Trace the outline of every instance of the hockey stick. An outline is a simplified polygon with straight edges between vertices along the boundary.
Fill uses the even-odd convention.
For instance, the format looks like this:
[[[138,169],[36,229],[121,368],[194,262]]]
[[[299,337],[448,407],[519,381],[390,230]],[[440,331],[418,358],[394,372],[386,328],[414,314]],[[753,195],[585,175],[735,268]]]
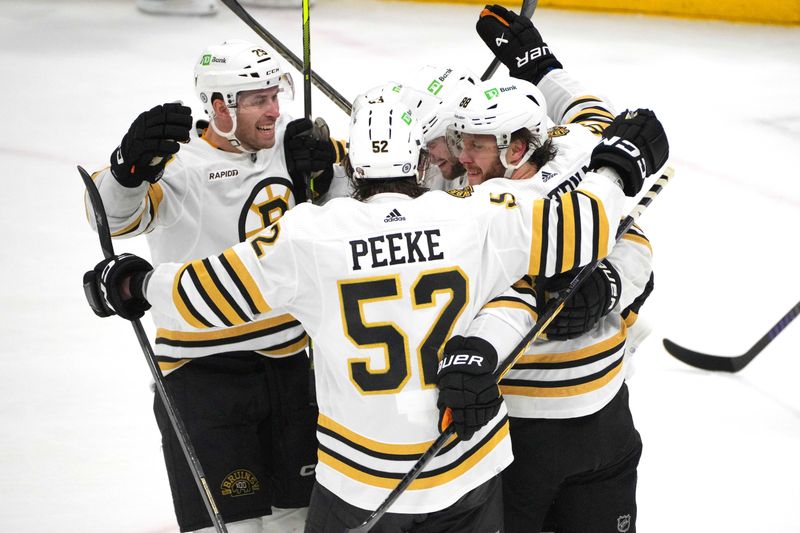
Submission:
[[[302,18],[303,22],[302,26],[303,34],[303,64],[304,100],[304,106],[305,118],[311,120],[312,111],[311,88],[311,68],[310,45],[310,25],[309,0],[302,0]]]
[[[148,364],[159,396],[164,406],[185,456],[210,518],[217,533],[227,533],[227,529],[217,507],[207,483],[206,478],[176,407],[165,387],[162,375],[144,329],[139,319],[133,319],[131,323]],[[105,258],[109,258],[115,255],[108,223],[101,196],[89,173],[79,165],[78,170],[84,183],[92,208],[102,251]],[[87,298],[92,299],[88,296],[90,289],[84,285],[84,289],[87,293]]]
[[[524,0],[520,10],[520,15],[529,18],[531,18],[537,6],[538,0]],[[481,77],[481,81],[486,81],[494,75],[500,64],[500,61],[496,56],[492,61],[489,66]]]
[[[245,10],[237,0],[221,0],[227,7],[267,43],[271,46],[299,72],[304,72],[303,64],[297,56],[269,32]],[[352,104],[328,83],[309,68],[310,77],[311,81],[346,114],[350,115],[352,110]],[[304,21],[308,10],[304,6]]]
[[[565,302],[596,268],[599,262],[594,262],[583,267],[565,290],[556,298],[548,302],[535,325],[511,351],[512,357],[508,357],[493,374],[498,384],[504,375],[524,352],[529,344],[538,338],[552,320],[561,310]],[[360,525],[352,529],[347,529],[345,533],[367,533],[378,521],[446,444],[456,431],[451,423],[434,441],[376,510]],[[674,170],[668,167],[620,224],[616,234],[616,241],[622,237],[651,203],[673,176]]]
[[[706,354],[687,349],[665,338],[663,340],[663,344],[667,352],[684,363],[702,369],[716,371],[737,372],[746,366],[782,331],[800,314],[800,302],[798,302],[763,336],[744,354],[733,357],[729,357]]]

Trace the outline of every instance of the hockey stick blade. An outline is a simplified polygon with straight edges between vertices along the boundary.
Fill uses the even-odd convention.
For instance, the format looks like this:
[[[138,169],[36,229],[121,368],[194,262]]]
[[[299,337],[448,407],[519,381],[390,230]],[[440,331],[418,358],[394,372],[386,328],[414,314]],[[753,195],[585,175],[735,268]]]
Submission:
[[[721,371],[734,373],[739,371],[745,367],[782,331],[800,314],[800,302],[798,302],[763,336],[744,354],[733,357],[729,357],[707,354],[691,350],[681,346],[668,339],[663,338],[663,344],[667,352],[677,359],[688,365],[709,371]]]
[[[521,15],[526,17],[531,18],[537,6],[538,0],[524,0],[520,11]],[[496,56],[487,68],[483,75],[480,77],[481,81],[486,81],[494,75],[500,64],[500,61]]]
[[[511,351],[509,355],[493,373],[498,384],[506,373],[520,357],[530,343],[537,339],[553,319],[561,310],[565,301],[591,274],[597,267],[599,261],[584,266],[574,278],[562,295],[548,302],[533,327]],[[421,473],[428,464],[449,441],[455,432],[452,423],[440,434],[379,506],[358,527],[346,529],[344,533],[368,533],[392,505]],[[662,173],[627,216],[623,219],[618,227],[614,240],[619,240],[626,233],[674,175],[674,170],[667,166]]]
[[[206,480],[205,475],[181,418],[165,386],[163,378],[155,356],[144,329],[139,318],[131,321],[138,341],[147,361],[158,394],[161,399],[185,456],[192,475],[197,485],[211,521],[217,533],[227,533],[227,529],[217,507]],[[102,198],[90,174],[83,167],[79,166],[77,168],[82,179],[90,202],[102,250],[105,258],[113,257],[114,252],[110,230]]]

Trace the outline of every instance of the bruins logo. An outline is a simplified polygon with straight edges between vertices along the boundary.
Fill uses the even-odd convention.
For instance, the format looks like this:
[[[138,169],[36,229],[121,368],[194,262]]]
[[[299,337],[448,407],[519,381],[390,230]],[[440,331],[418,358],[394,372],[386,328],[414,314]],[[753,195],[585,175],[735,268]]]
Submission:
[[[260,490],[260,483],[256,476],[248,470],[242,469],[238,469],[227,475],[221,484],[220,489],[222,495],[225,496],[237,497],[251,495]]]
[[[295,206],[296,202],[292,190],[292,184],[288,179],[277,177],[269,177],[259,182],[254,188],[244,205],[239,219],[238,232],[240,241],[244,241],[275,222],[289,209]]]
[[[460,189],[453,189],[445,191],[452,196],[459,198],[463,198],[470,197],[473,192],[472,186],[467,186]]]
[[[548,129],[548,135],[550,138],[559,137],[569,134],[569,129],[563,126],[556,126]]]

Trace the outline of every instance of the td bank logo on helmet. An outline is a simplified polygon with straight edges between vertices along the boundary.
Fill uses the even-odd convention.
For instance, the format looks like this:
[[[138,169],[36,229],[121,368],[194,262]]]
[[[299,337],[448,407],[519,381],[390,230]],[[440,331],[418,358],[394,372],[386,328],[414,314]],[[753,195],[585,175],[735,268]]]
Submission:
[[[514,85],[508,87],[504,87],[494,88],[484,91],[485,97],[486,95],[487,101],[499,96],[502,93],[517,90],[517,87]]]
[[[201,65],[206,66],[210,65],[212,63],[219,63],[224,64],[227,62],[227,58],[214,56],[211,54],[204,54],[201,60]]]

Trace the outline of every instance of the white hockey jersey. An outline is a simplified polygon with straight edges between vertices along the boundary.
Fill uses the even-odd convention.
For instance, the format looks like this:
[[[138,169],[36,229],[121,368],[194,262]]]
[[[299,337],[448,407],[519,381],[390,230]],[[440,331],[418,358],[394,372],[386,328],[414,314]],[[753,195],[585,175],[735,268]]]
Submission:
[[[564,196],[563,205],[518,190],[510,180],[496,180],[478,187],[446,192],[429,192],[416,199],[392,193],[380,194],[364,202],[339,197],[322,206],[300,205],[261,233],[219,255],[183,264],[161,264],[151,275],[145,292],[154,310],[196,327],[246,324],[272,308],[295,315],[315,340],[315,373],[319,408],[317,481],[348,502],[363,509],[375,509],[438,435],[435,378],[441,347],[451,335],[462,334],[483,305],[528,272],[554,274],[558,256],[570,255],[577,266],[608,254],[624,200],[620,189],[604,176],[589,174],[579,190]],[[452,440],[393,506],[395,513],[425,513],[445,508],[501,471],[512,460],[505,409],[469,441]]]
[[[278,220],[295,202],[283,152],[283,135],[286,123],[291,119],[281,115],[276,126],[277,137],[274,147],[253,154],[231,153],[218,149],[204,139],[195,136],[168,162],[162,179],[154,184],[145,183],[135,189],[121,186],[107,168],[95,174],[94,178],[103,199],[113,237],[129,237],[146,234],[153,263],[182,262],[217,254],[229,246],[242,241]],[[257,350],[268,356],[287,356],[303,351],[308,339],[298,321],[286,313],[265,314],[256,322],[230,329],[190,327],[156,311],[152,315],[157,327],[154,351],[158,357],[162,371],[169,372],[195,357],[242,350]],[[89,217],[93,227],[95,218]]]
[[[616,308],[601,320],[593,330],[578,338],[564,341],[536,340],[501,381],[501,388],[510,416],[525,418],[574,418],[594,413],[607,404],[619,390],[626,376],[623,368],[628,328],[635,322],[639,308],[652,288],[651,248],[649,242],[639,228],[633,227],[617,245],[608,258],[619,272],[622,284],[622,294]],[[613,109],[604,99],[588,94],[562,70],[553,70],[538,85],[547,98],[549,116],[560,125],[550,129],[550,136],[557,151],[555,158],[540,169],[534,177],[520,183],[540,195],[552,198],[578,187],[586,174],[591,153],[601,133],[613,118]],[[488,303],[470,327],[469,334],[482,337],[494,345],[500,354],[508,354],[536,323],[538,312],[532,279],[524,278],[505,293]]]

